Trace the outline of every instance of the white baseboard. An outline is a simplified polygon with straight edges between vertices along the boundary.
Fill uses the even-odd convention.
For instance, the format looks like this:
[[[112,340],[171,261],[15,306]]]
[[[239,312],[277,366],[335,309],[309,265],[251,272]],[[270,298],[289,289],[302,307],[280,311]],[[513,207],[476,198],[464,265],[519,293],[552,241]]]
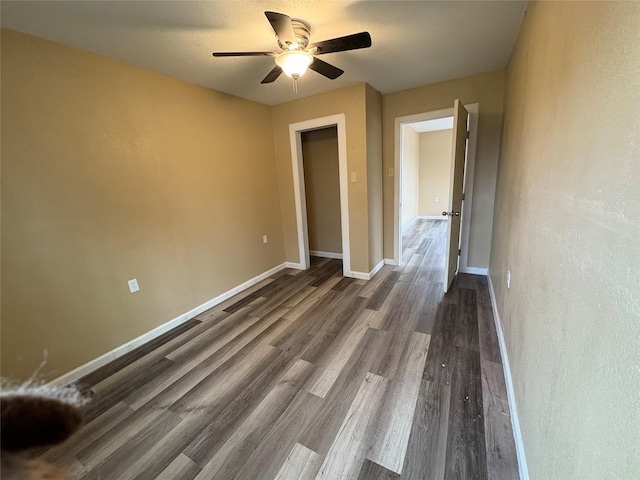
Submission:
[[[300,268],[299,264],[293,264],[283,263],[221,294],[136,338],[108,352],[101,356],[82,365],[50,382],[51,385],[60,386],[64,386],[72,383],[112,361],[122,356],[140,346],[158,337],[168,331],[193,318],[207,310],[221,303],[231,297],[254,285],[285,268]],[[299,265],[297,267],[290,265]]]
[[[304,269],[300,263],[290,262],[285,262],[283,268],[288,268],[302,270]]]
[[[471,267],[467,266],[468,267],[461,267],[459,272],[464,273],[478,275],[482,275],[487,276],[488,274],[488,268],[475,267]]]
[[[382,260],[369,272],[370,278],[373,278],[379,271],[384,265],[384,260]]]
[[[392,265],[397,266],[398,264],[396,260],[394,259],[385,258],[383,261],[384,261],[384,264],[388,265]]]
[[[383,259],[368,273],[354,271],[348,272],[347,276],[353,278],[365,280],[369,280],[374,277],[377,272],[383,267],[385,263]]]
[[[321,257],[322,258],[339,259],[343,259],[343,254],[341,253],[328,252],[311,250],[309,252],[311,256]]]
[[[498,311],[496,298],[494,289],[490,274],[487,274],[490,294],[494,316],[495,324],[502,361],[505,378],[511,421],[515,443],[520,477],[520,480],[529,480],[528,470],[520,426],[517,412],[515,394],[510,369],[505,341],[501,322]]]
[[[446,216],[440,215],[419,215],[418,217],[419,219],[434,220],[446,220],[447,218]]]

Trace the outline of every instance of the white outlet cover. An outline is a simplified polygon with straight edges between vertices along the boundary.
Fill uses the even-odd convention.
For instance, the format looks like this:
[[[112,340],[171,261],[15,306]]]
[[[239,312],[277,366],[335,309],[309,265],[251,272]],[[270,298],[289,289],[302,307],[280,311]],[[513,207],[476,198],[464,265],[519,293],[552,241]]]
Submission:
[[[507,289],[511,288],[510,287],[511,274],[510,269],[507,273],[506,279]]]
[[[263,235],[262,240],[263,238],[263,244],[267,244],[268,242],[268,237],[267,235]]]
[[[352,184],[353,182],[357,182],[357,172],[351,172],[351,180]]]
[[[437,203],[439,202],[439,197],[437,196],[434,197],[434,202]]]
[[[137,279],[134,278],[134,279],[128,281],[128,282],[130,293],[134,293],[140,290],[137,280]]]

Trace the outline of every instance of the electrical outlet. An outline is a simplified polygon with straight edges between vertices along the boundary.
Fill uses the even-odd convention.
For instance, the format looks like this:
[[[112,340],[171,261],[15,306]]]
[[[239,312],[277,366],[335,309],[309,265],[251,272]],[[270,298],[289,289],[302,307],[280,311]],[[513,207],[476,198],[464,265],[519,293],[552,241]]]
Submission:
[[[389,168],[388,171],[388,177],[393,177],[394,175],[394,170],[393,168]]]
[[[506,278],[506,282],[507,288],[508,289],[510,288],[511,274],[510,270],[508,270]]]
[[[437,203],[439,202],[439,197],[437,196],[434,197],[434,202]]]
[[[268,242],[268,237],[267,235],[263,235],[262,240],[263,240],[263,244],[267,244]]]
[[[128,285],[129,287],[130,293],[134,293],[140,290],[137,280],[137,279],[134,278],[134,279],[128,281]]]
[[[353,183],[357,182],[357,172],[351,172],[351,182]]]

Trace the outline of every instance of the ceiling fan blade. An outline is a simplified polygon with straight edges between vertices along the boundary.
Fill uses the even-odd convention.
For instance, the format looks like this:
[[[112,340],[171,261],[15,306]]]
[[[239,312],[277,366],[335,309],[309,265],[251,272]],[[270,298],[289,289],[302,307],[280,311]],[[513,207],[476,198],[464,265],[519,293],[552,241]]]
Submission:
[[[371,47],[372,44],[369,32],[362,32],[350,35],[314,43],[309,46],[309,49],[316,48],[315,54],[317,55],[338,52],[351,50]]]
[[[313,62],[309,65],[309,69],[313,70],[328,78],[333,80],[337,78],[344,73],[344,71],[332,65],[317,58],[314,58]]]
[[[267,75],[261,82],[261,84],[265,84],[274,82],[280,75],[282,71],[281,67],[276,65]]]
[[[213,52],[213,57],[229,57],[260,56],[269,56],[273,57],[278,54],[274,52]]]
[[[281,44],[285,44],[288,43],[293,45],[298,43],[297,42],[290,16],[276,12],[266,11],[265,14],[276,34]]]

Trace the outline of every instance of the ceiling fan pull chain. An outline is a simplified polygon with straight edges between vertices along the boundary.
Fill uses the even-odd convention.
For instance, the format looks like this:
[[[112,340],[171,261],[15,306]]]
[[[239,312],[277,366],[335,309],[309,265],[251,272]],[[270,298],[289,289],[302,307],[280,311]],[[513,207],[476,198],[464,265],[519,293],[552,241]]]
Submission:
[[[293,77],[293,91],[296,95],[298,93],[297,82],[297,77]]]

